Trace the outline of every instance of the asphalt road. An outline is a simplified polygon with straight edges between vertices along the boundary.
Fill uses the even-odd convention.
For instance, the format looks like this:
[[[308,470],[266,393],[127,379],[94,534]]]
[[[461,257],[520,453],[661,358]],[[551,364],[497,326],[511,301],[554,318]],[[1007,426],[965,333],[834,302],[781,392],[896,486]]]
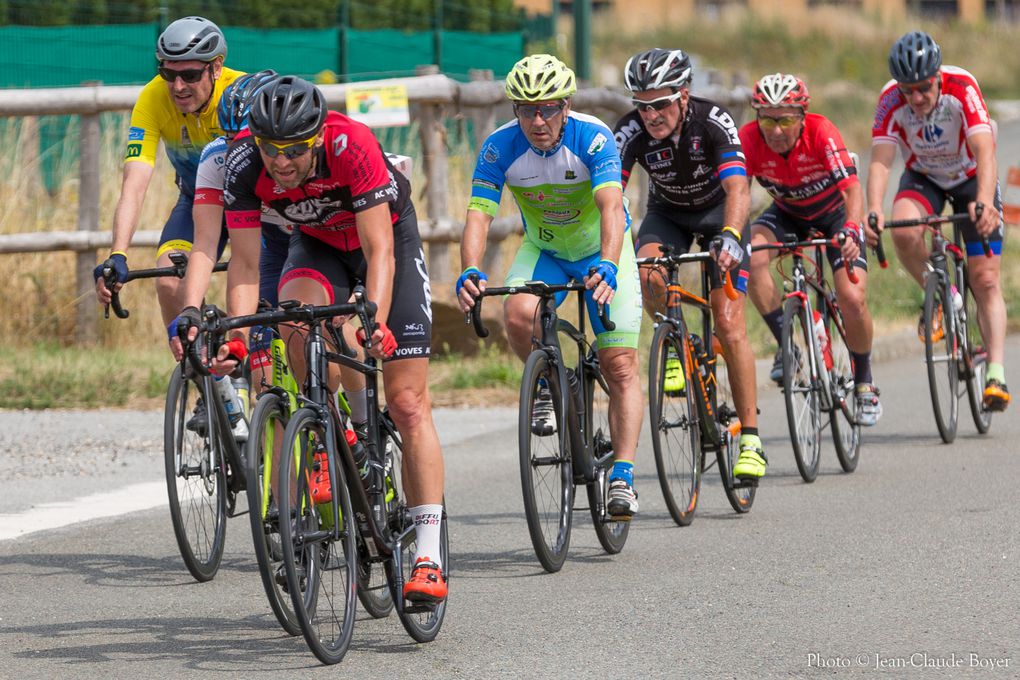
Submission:
[[[674,527],[662,503],[647,435],[642,439],[637,479],[641,509],[622,554],[603,555],[584,512],[578,514],[569,559],[560,574],[545,575],[533,555],[521,507],[513,407],[436,413],[447,462],[453,576],[447,620],[436,642],[414,645],[394,618],[375,621],[360,613],[351,650],[339,668],[320,667],[301,639],[283,635],[265,602],[251,552],[247,518],[231,519],[222,570],[211,583],[195,584],[181,564],[165,506],[0,540],[0,677],[23,678],[205,678],[293,674],[366,678],[622,678],[959,677],[1017,677],[1020,647],[1016,481],[1020,478],[1018,409],[996,417],[989,436],[977,436],[965,410],[956,444],[942,445],[934,429],[917,339],[904,357],[876,366],[886,414],[878,427],[867,432],[860,468],[851,476],[841,473],[830,445],[823,453],[822,471],[814,485],[800,482],[789,447],[780,395],[774,388],[762,390],[762,426],[771,466],[750,514],[739,517],[730,510],[716,477],[708,475],[697,517],[689,528]],[[67,519],[81,517],[97,502],[72,500],[90,492],[161,480],[160,414],[0,413],[3,456],[21,447],[56,462],[49,482],[31,471],[4,470],[0,528],[24,520],[8,499],[22,499],[17,510],[62,498]],[[1020,364],[1020,336],[1010,338],[1007,366]],[[68,432],[82,433],[66,457]],[[118,437],[133,445],[116,448]]]

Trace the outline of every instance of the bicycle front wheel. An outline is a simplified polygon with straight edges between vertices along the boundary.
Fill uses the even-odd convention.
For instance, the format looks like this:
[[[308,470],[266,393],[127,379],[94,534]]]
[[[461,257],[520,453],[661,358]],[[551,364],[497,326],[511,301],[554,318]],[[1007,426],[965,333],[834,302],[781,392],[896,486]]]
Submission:
[[[306,642],[317,658],[326,665],[341,661],[350,646],[356,611],[357,565],[356,527],[343,467],[333,450],[330,456],[337,464],[329,466],[321,455],[329,449],[327,436],[316,410],[303,407],[293,415],[285,431],[280,460],[281,469],[279,487],[281,515],[280,530],[287,588]],[[338,521],[334,515],[334,502],[339,506]],[[329,467],[328,482],[321,478]]]
[[[561,570],[569,547],[574,490],[573,475],[565,415],[562,408],[561,389],[558,373],[544,351],[533,351],[526,361],[521,387],[518,430],[520,470],[525,513],[533,547],[542,566],[550,573]],[[552,433],[533,424],[533,412],[540,393],[547,391],[551,395]]]
[[[187,569],[198,582],[210,581],[217,572],[224,552],[226,521],[226,477],[222,450],[210,427],[212,417],[205,405],[200,385],[185,377],[179,367],[172,372],[168,388],[164,418],[164,446],[165,474],[171,518],[177,544]]]
[[[654,333],[649,358],[649,412],[651,437],[659,482],[669,512],[676,525],[687,526],[693,521],[700,492],[702,473],[701,435],[695,398],[696,389],[691,380],[688,349],[689,343],[685,332],[676,330],[673,324],[664,321],[659,324]]]
[[[716,400],[715,412],[721,443],[717,451],[717,461],[724,490],[731,507],[738,513],[746,513],[752,508],[756,492],[757,485],[735,478],[732,472],[739,456],[739,440],[741,432],[741,423],[730,406],[733,402],[732,392],[725,359],[719,346],[715,356],[714,376]]]
[[[287,593],[276,577],[283,564],[283,554],[280,536],[280,508],[272,480],[278,477],[279,454],[289,411],[285,399],[271,391],[259,395],[251,420],[250,433],[245,448],[248,478],[246,488],[254,549],[262,583],[272,610],[281,626],[289,635],[299,635],[301,630]]]
[[[838,307],[830,307],[831,313],[840,317],[829,319],[828,332],[833,365],[829,372],[832,407],[830,415],[831,428],[836,454],[842,469],[849,473],[855,470],[859,462],[861,439],[861,427],[857,421],[855,383],[852,358],[847,341],[841,313]]]
[[[393,601],[400,603],[396,606],[397,615],[406,632],[416,641],[421,643],[430,642],[438,635],[444,620],[447,600],[434,604],[415,603],[403,599],[402,586],[409,581],[412,574],[417,548],[416,530],[411,523],[409,515],[403,507],[403,536],[399,550],[395,551],[393,559],[388,562],[389,580]],[[450,567],[448,525],[445,499],[444,498],[440,529],[440,549],[443,577],[449,587]]]
[[[608,390],[601,375],[597,371],[586,372],[585,381],[586,420],[585,431],[590,438],[590,449],[596,461],[605,460],[596,468],[596,479],[586,484],[586,490],[589,503],[589,508],[597,538],[605,551],[610,554],[618,554],[625,545],[629,533],[630,521],[618,521],[611,518],[606,510],[607,505],[608,477],[614,462],[611,456],[613,450],[609,424],[609,411],[610,407]]]
[[[986,434],[990,428],[993,413],[983,407],[983,392],[987,366],[987,354],[978,322],[977,303],[966,281],[956,283],[964,299],[964,313],[958,316],[957,327],[964,329],[966,342],[963,348],[965,354],[963,364],[963,377],[966,381],[969,405],[975,425],[979,434]]]
[[[952,316],[955,312],[952,300],[947,298],[943,278],[936,272],[930,272],[926,280],[923,318],[926,364],[931,398],[936,424],[942,440],[948,444],[954,441],[957,432],[959,399],[958,384],[959,378],[957,342]]]
[[[402,460],[401,443],[388,413],[384,412],[379,416],[383,443],[381,476],[384,491],[381,498],[370,495],[370,501],[377,504],[373,505],[374,521],[379,528],[388,527],[389,518],[399,511],[401,500],[400,494],[402,488],[400,479]],[[385,570],[381,562],[369,561],[366,542],[374,539],[359,535],[359,553],[362,557],[359,561],[358,598],[367,612],[374,618],[384,618],[392,612],[394,603]]]
[[[790,297],[784,304],[782,333],[783,388],[792,447],[799,472],[805,482],[813,482],[817,476],[820,458],[822,422],[821,417],[821,380],[819,374],[821,358],[817,353],[811,311],[799,297]]]

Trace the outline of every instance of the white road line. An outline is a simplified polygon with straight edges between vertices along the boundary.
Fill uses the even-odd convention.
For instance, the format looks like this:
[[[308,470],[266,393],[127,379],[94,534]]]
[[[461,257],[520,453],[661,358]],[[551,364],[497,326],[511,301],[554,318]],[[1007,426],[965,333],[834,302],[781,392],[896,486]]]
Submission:
[[[17,538],[34,532],[51,529],[98,518],[115,516],[169,504],[165,482],[161,481],[133,485],[113,491],[95,494],[71,500],[41,504],[25,512],[16,514],[0,514],[0,541]]]

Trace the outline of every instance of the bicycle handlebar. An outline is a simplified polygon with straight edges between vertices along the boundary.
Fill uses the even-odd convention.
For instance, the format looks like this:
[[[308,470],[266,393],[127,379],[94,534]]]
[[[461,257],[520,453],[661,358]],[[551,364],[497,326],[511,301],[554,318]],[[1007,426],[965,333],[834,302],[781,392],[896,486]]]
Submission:
[[[971,220],[969,213],[958,213],[949,215],[930,215],[919,218],[885,221],[883,228],[898,228],[922,226],[930,228],[940,224],[970,222]],[[881,238],[882,234],[877,228],[878,215],[873,212],[868,215],[869,226],[878,234],[878,241],[875,251],[882,269],[888,267]],[[982,249],[986,257],[992,257],[993,253],[987,236],[981,236]],[[980,221],[984,208],[984,203],[978,202],[975,205],[975,218]]]
[[[672,264],[680,265],[693,262],[701,262],[714,259],[709,251],[701,251],[693,253],[673,254],[671,246],[659,245],[664,255],[660,257],[652,257],[638,258],[635,263],[639,266],[646,266],[653,265],[668,266]],[[732,282],[731,272],[727,271],[722,275],[723,289],[728,299],[735,302],[739,297],[739,293]]]
[[[488,338],[489,332],[481,318],[482,299],[489,296],[502,295],[510,295],[526,293],[543,298],[551,297],[560,292],[586,291],[585,283],[572,280],[563,284],[548,284],[542,281],[528,281],[518,286],[486,288],[475,297],[475,304],[467,315],[468,319],[473,326],[476,334],[481,338]],[[598,309],[599,319],[606,331],[612,331],[616,328],[615,323],[609,319],[608,310],[605,305],[599,304]],[[469,279],[477,286],[479,282],[478,274],[470,274]]]
[[[752,252],[763,250],[774,250],[790,252],[804,248],[819,247],[828,247],[841,248],[848,236],[842,231],[830,238],[817,238],[800,241],[764,243],[752,246]],[[844,267],[847,272],[848,280],[853,284],[857,284],[859,280],[852,261],[844,258]]]
[[[172,277],[183,279],[186,274],[188,261],[187,256],[182,253],[175,252],[170,254],[171,266],[129,271],[123,284],[134,280],[151,278]],[[109,318],[109,308],[113,308],[115,314],[118,318],[125,319],[130,316],[130,312],[121,305],[118,292],[113,292],[113,286],[117,283],[114,271],[109,267],[103,267],[102,275],[107,287],[111,292],[111,302],[104,307],[104,318]],[[221,272],[227,269],[229,262],[219,262],[213,268],[213,272]]]

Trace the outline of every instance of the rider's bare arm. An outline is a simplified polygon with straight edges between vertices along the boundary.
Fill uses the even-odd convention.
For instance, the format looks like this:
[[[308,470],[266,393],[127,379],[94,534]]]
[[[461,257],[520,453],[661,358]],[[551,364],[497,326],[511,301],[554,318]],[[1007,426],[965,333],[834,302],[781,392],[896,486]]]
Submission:
[[[366,282],[366,293],[369,299],[377,303],[376,322],[382,324],[386,323],[390,309],[395,269],[394,250],[394,240],[389,203],[381,203],[355,214],[358,235],[367,264]]]

